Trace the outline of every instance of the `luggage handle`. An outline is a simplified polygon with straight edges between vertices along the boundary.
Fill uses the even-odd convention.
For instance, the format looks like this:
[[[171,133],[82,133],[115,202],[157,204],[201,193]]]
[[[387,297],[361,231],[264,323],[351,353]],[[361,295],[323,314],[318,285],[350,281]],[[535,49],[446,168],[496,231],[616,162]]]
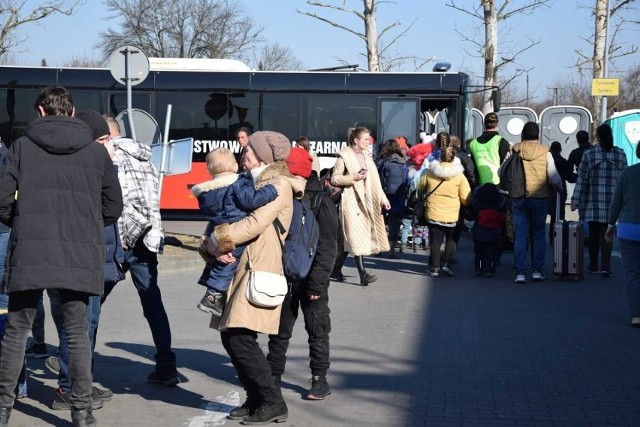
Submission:
[[[560,219],[560,210],[561,198],[560,193],[556,191],[556,217],[555,215],[556,222],[561,222]]]

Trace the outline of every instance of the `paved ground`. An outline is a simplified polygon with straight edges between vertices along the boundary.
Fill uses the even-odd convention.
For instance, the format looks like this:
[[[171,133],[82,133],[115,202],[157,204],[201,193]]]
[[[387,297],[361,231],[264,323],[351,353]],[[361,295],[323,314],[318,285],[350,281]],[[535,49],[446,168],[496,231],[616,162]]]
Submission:
[[[301,398],[309,383],[306,335],[300,318],[291,347],[283,386],[290,418],[283,426],[640,426],[640,330],[629,327],[619,257],[614,257],[614,278],[606,279],[591,274],[581,283],[547,281],[539,284],[514,285],[511,253],[505,253],[495,279],[476,278],[472,272],[471,240],[463,236],[455,278],[429,278],[424,275],[425,252],[405,254],[398,259],[367,258],[367,265],[380,279],[365,289],[355,285],[357,273],[350,258],[344,271],[349,282],[331,284],[332,332],[332,368],[328,377],[334,393],[324,402],[308,402]],[[196,254],[188,247],[170,249],[162,258],[160,283],[170,320],[182,383],[172,389],[146,384],[145,377],[152,370],[154,347],[132,284],[127,280],[118,285],[103,308],[95,359],[96,382],[116,393],[112,401],[95,413],[101,426],[235,426],[239,422],[223,419],[230,409],[245,399],[216,331],[208,329],[208,317],[195,308],[204,290],[195,284],[201,268]],[[16,403],[10,426],[70,425],[68,412],[50,410],[56,381],[41,360],[30,360],[29,397]],[[52,353],[57,342],[52,320],[47,319],[47,339]]]

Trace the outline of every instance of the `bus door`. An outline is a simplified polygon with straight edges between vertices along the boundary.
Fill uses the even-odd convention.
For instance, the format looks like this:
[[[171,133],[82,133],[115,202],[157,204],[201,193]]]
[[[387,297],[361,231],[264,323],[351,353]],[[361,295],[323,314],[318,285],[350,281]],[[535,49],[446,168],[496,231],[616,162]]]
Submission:
[[[420,108],[420,98],[378,98],[378,118],[377,141],[378,145],[382,143],[386,140],[398,136],[404,136],[412,144],[419,140],[419,134],[421,117]]]

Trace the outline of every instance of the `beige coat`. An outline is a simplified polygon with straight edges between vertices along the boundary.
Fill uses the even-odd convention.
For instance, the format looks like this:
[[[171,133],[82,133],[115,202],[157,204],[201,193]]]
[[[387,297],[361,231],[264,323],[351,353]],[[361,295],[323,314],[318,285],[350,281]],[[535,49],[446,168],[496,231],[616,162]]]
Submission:
[[[256,210],[247,217],[233,224],[224,224],[216,227],[214,234],[221,251],[226,252],[233,249],[234,245],[250,242],[237,263],[238,267],[227,294],[226,304],[221,318],[212,317],[211,326],[220,330],[231,328],[245,328],[259,333],[278,334],[281,307],[265,308],[253,305],[245,298],[249,277],[248,255],[250,256],[252,265],[255,270],[267,271],[277,273],[282,273],[282,254],[281,243],[286,237],[286,232],[279,236],[273,224],[276,216],[288,231],[291,220],[294,194],[301,198],[306,182],[293,178],[284,162],[277,162],[268,166],[259,176],[256,187],[272,184],[276,186],[278,197],[272,202]]]
[[[365,180],[353,181],[352,175],[360,170],[360,166],[354,152],[349,146],[338,153],[338,157],[331,180],[331,185],[344,187],[341,198],[340,215],[345,243],[345,250],[355,256],[372,254],[389,251],[389,243],[382,214],[382,207],[388,200],[382,189],[376,166],[370,156],[364,155],[368,172]]]

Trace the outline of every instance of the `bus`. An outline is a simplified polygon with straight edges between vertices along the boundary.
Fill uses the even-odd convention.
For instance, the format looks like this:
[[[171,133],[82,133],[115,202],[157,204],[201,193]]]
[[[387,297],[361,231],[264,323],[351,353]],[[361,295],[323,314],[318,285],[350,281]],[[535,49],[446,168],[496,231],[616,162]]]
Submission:
[[[165,128],[167,105],[172,105],[168,136],[170,140],[193,138],[192,171],[187,174],[164,177],[161,199],[162,214],[177,214],[197,210],[198,205],[190,190],[193,185],[209,179],[204,160],[207,153],[216,147],[226,147],[237,153],[240,148],[234,134],[240,127],[247,127],[252,131],[269,130],[280,132],[292,141],[306,135],[324,167],[330,167],[335,160],[335,153],[347,145],[347,130],[360,125],[369,128],[377,143],[402,134],[411,143],[417,142],[421,131],[429,133],[444,130],[459,136],[464,141],[474,136],[470,99],[474,89],[467,74],[447,71],[416,73],[379,73],[348,71],[316,71],[284,72],[252,71],[245,66],[235,67],[227,62],[222,68],[211,60],[184,62],[179,60],[161,61],[150,58],[150,72],[147,79],[133,87],[132,106],[147,112],[156,119],[162,132]],[[77,111],[89,109],[114,116],[127,109],[126,87],[115,80],[107,68],[77,68],[0,66],[0,139],[7,144],[21,136],[27,123],[37,115],[32,106],[41,89],[49,85],[64,86],[72,94]]]

